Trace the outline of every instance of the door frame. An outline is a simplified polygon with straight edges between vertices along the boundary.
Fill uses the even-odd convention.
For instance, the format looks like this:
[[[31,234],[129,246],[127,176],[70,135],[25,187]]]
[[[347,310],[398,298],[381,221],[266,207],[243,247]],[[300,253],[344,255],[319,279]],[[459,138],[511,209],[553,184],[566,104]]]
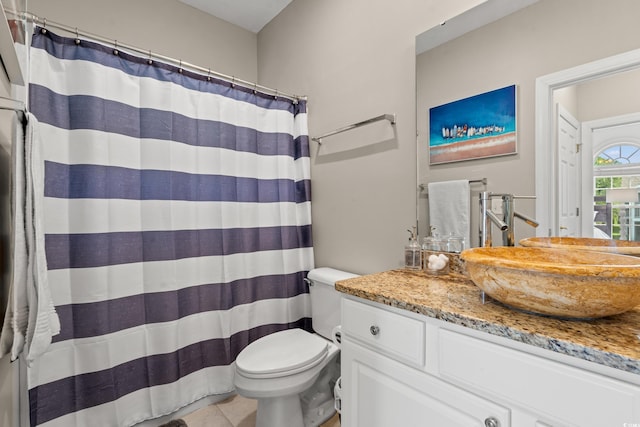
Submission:
[[[540,225],[536,230],[536,236],[545,236],[558,235],[559,230],[556,213],[558,204],[556,186],[557,155],[554,134],[554,113],[553,90],[565,87],[621,72],[640,68],[640,48],[631,51],[609,57],[536,78],[535,99],[535,176],[536,198],[536,219]]]

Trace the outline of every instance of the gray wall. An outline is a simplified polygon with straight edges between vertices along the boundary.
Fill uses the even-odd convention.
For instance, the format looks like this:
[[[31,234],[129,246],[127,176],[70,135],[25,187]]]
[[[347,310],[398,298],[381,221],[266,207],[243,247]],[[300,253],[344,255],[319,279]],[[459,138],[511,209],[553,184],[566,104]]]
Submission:
[[[211,16],[175,0],[111,0],[107,1],[67,0],[28,0],[28,10],[38,16],[108,38],[188,62],[249,81],[257,81],[257,35],[241,28]]]
[[[640,70],[634,70],[585,83],[577,86],[577,112],[576,117],[581,121],[586,121],[599,119],[622,115],[630,113],[640,112]]]
[[[391,5],[385,1],[350,0],[294,1],[256,36],[235,27],[216,31],[217,25],[202,25],[202,12],[186,12],[187,7],[173,0],[118,1],[98,4],[76,0],[49,1],[31,0],[30,9],[33,13],[96,33],[145,47],[201,65],[250,80],[256,80],[245,71],[251,68],[251,59],[257,60],[256,73],[258,82],[286,92],[309,95],[309,129],[312,136],[388,112],[398,114],[398,125],[393,129],[383,125],[327,140],[321,151],[312,145],[312,179],[314,238],[316,266],[330,266],[360,273],[367,273],[398,267],[402,261],[402,248],[409,236],[405,230],[415,223],[416,210],[415,81],[415,35],[481,2],[477,0],[424,1],[398,0]],[[201,30],[210,34],[201,40],[196,36]],[[247,38],[257,38],[257,47],[252,47]],[[159,41],[154,41],[159,28],[163,33]],[[226,47],[232,42],[234,49]]]
[[[612,0],[605,2],[598,0],[543,0],[531,6],[423,54],[417,58],[417,104],[420,156],[420,180],[424,182],[467,178],[471,179],[488,177],[487,191],[528,195],[535,195],[534,128],[535,79],[540,76],[615,54],[640,48],[640,28],[637,24],[637,18],[640,14],[640,2],[633,0]],[[432,166],[428,165],[428,111],[431,107],[512,84],[518,85],[518,155]],[[516,240],[534,234],[534,229],[517,220]],[[518,200],[516,208],[531,216],[535,214],[534,201]],[[472,228],[472,238],[477,246],[477,225]],[[477,224],[477,210],[473,202],[471,211],[476,217],[472,224]],[[474,186],[472,194],[477,198],[477,193],[482,187]],[[422,199],[420,205],[424,216],[426,200]]]
[[[416,212],[416,66],[414,39],[417,34],[481,2],[477,0],[397,0],[393,2],[378,0],[296,0],[256,36],[172,0],[148,0],[99,2],[75,0],[30,0],[30,11],[53,20],[211,68],[215,70],[283,90],[309,96],[309,129],[312,136],[384,113],[396,113],[399,121],[394,131],[381,122],[374,133],[364,130],[327,139],[321,148],[312,143],[313,218],[316,265],[335,267],[359,273],[369,273],[397,267],[402,263],[402,248],[408,236],[405,230],[414,224]],[[612,1],[590,0],[587,9],[580,0],[553,1],[552,8],[566,12],[573,4],[586,16],[568,22],[549,16],[541,23],[539,13],[520,12],[520,21],[503,24],[486,34],[480,30],[476,34],[479,51],[489,49],[494,56],[510,59],[508,65],[495,69],[485,55],[472,62],[453,54],[464,38],[420,56],[419,63],[429,65],[429,74],[417,77],[433,84],[431,91],[419,96],[419,110],[512,83],[519,84],[520,110],[520,150],[517,156],[433,168],[420,164],[420,180],[424,182],[482,175],[490,178],[491,189],[533,195],[533,88],[535,77],[609,54],[638,47],[638,27],[633,19],[639,15],[637,1],[613,0],[623,12],[608,20],[602,12]],[[560,39],[581,49],[568,55],[553,48]],[[588,27],[574,31],[559,31],[560,26],[587,19]],[[543,40],[540,46],[527,46],[524,37]],[[615,32],[597,30],[602,27],[614,27]],[[8,380],[0,368],[0,383]],[[498,42],[508,45],[503,49],[494,48]],[[424,127],[424,113],[418,123]],[[585,40],[591,49],[583,49]],[[533,206],[526,209],[532,215]]]
[[[313,232],[316,266],[329,266],[357,273],[369,273],[402,266],[402,249],[409,236],[405,230],[415,224],[416,212],[415,63],[415,35],[477,4],[480,0],[452,1],[397,0],[392,2],[377,0],[295,0],[280,15],[260,32],[258,38],[258,66],[260,83],[309,96],[309,133],[314,136],[384,113],[396,113],[398,122],[394,133],[383,123],[376,128],[379,132],[353,131],[334,138],[327,138],[320,149],[314,142],[312,149]]]
[[[402,248],[409,236],[405,230],[415,223],[416,148],[415,143],[415,35],[481,2],[477,0],[451,0],[447,1],[399,0],[391,3],[380,0],[326,0],[318,1],[296,0],[256,36],[236,28],[216,30],[220,25],[204,25],[201,12],[188,13],[185,6],[170,0],[149,0],[101,2],[31,0],[30,9],[35,14],[167,54],[250,80],[251,60],[257,60],[258,82],[286,92],[309,95],[309,128],[312,136],[387,112],[398,114],[398,123],[394,131],[383,124],[328,140],[321,151],[312,145],[312,178],[314,237],[316,265],[340,268],[358,273],[368,273],[398,267],[402,261]],[[257,37],[257,48],[241,41]],[[211,34],[198,41],[200,32]],[[227,48],[231,42],[235,49]]]

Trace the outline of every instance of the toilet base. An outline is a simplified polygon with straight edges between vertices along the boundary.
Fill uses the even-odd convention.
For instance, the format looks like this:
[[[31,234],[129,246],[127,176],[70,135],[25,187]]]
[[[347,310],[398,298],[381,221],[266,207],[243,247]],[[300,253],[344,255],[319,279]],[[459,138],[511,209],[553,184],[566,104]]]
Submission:
[[[303,417],[300,403],[299,394],[274,398],[263,398],[258,400],[258,406],[256,420],[256,427],[280,427],[284,426],[295,427],[304,427]]]
[[[339,357],[334,357],[330,363],[323,368],[312,386],[300,393],[285,396],[273,397],[258,397],[258,407],[256,417],[256,427],[316,427],[331,418],[336,411],[334,407],[333,387],[340,374],[340,368]]]
[[[324,368],[313,386],[303,392],[299,396],[303,414],[304,424],[305,427],[315,427],[319,426],[330,418],[335,414],[334,397],[333,390],[336,382],[340,375],[340,367],[339,356],[335,362],[331,363]]]

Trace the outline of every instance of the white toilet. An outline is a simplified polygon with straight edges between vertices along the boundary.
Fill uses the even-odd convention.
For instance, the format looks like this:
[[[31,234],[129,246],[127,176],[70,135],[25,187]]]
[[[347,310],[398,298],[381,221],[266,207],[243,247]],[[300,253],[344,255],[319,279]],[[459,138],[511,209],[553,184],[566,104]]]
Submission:
[[[238,394],[258,400],[256,427],[313,427],[318,426],[335,414],[333,393],[334,385],[340,375],[339,348],[331,341],[334,329],[341,324],[340,293],[335,290],[335,282],[341,280],[358,276],[330,268],[318,268],[309,272],[307,276],[310,292],[313,334],[301,329],[290,329],[270,334],[255,341],[242,350],[236,360],[236,369],[234,381]]]

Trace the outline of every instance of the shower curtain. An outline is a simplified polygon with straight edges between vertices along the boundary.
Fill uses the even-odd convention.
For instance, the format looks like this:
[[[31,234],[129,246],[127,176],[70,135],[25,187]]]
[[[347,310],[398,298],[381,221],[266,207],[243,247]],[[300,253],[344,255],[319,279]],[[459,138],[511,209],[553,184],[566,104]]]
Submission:
[[[126,426],[172,412],[203,397],[233,391],[234,357],[251,341],[275,331],[295,327],[310,329],[308,290],[303,279],[313,266],[310,203],[310,167],[305,102],[283,99],[119,51],[103,44],[63,37],[37,27],[30,51],[29,107],[38,120],[45,162],[44,230],[49,283],[62,328],[47,351],[27,370],[31,426]]]

